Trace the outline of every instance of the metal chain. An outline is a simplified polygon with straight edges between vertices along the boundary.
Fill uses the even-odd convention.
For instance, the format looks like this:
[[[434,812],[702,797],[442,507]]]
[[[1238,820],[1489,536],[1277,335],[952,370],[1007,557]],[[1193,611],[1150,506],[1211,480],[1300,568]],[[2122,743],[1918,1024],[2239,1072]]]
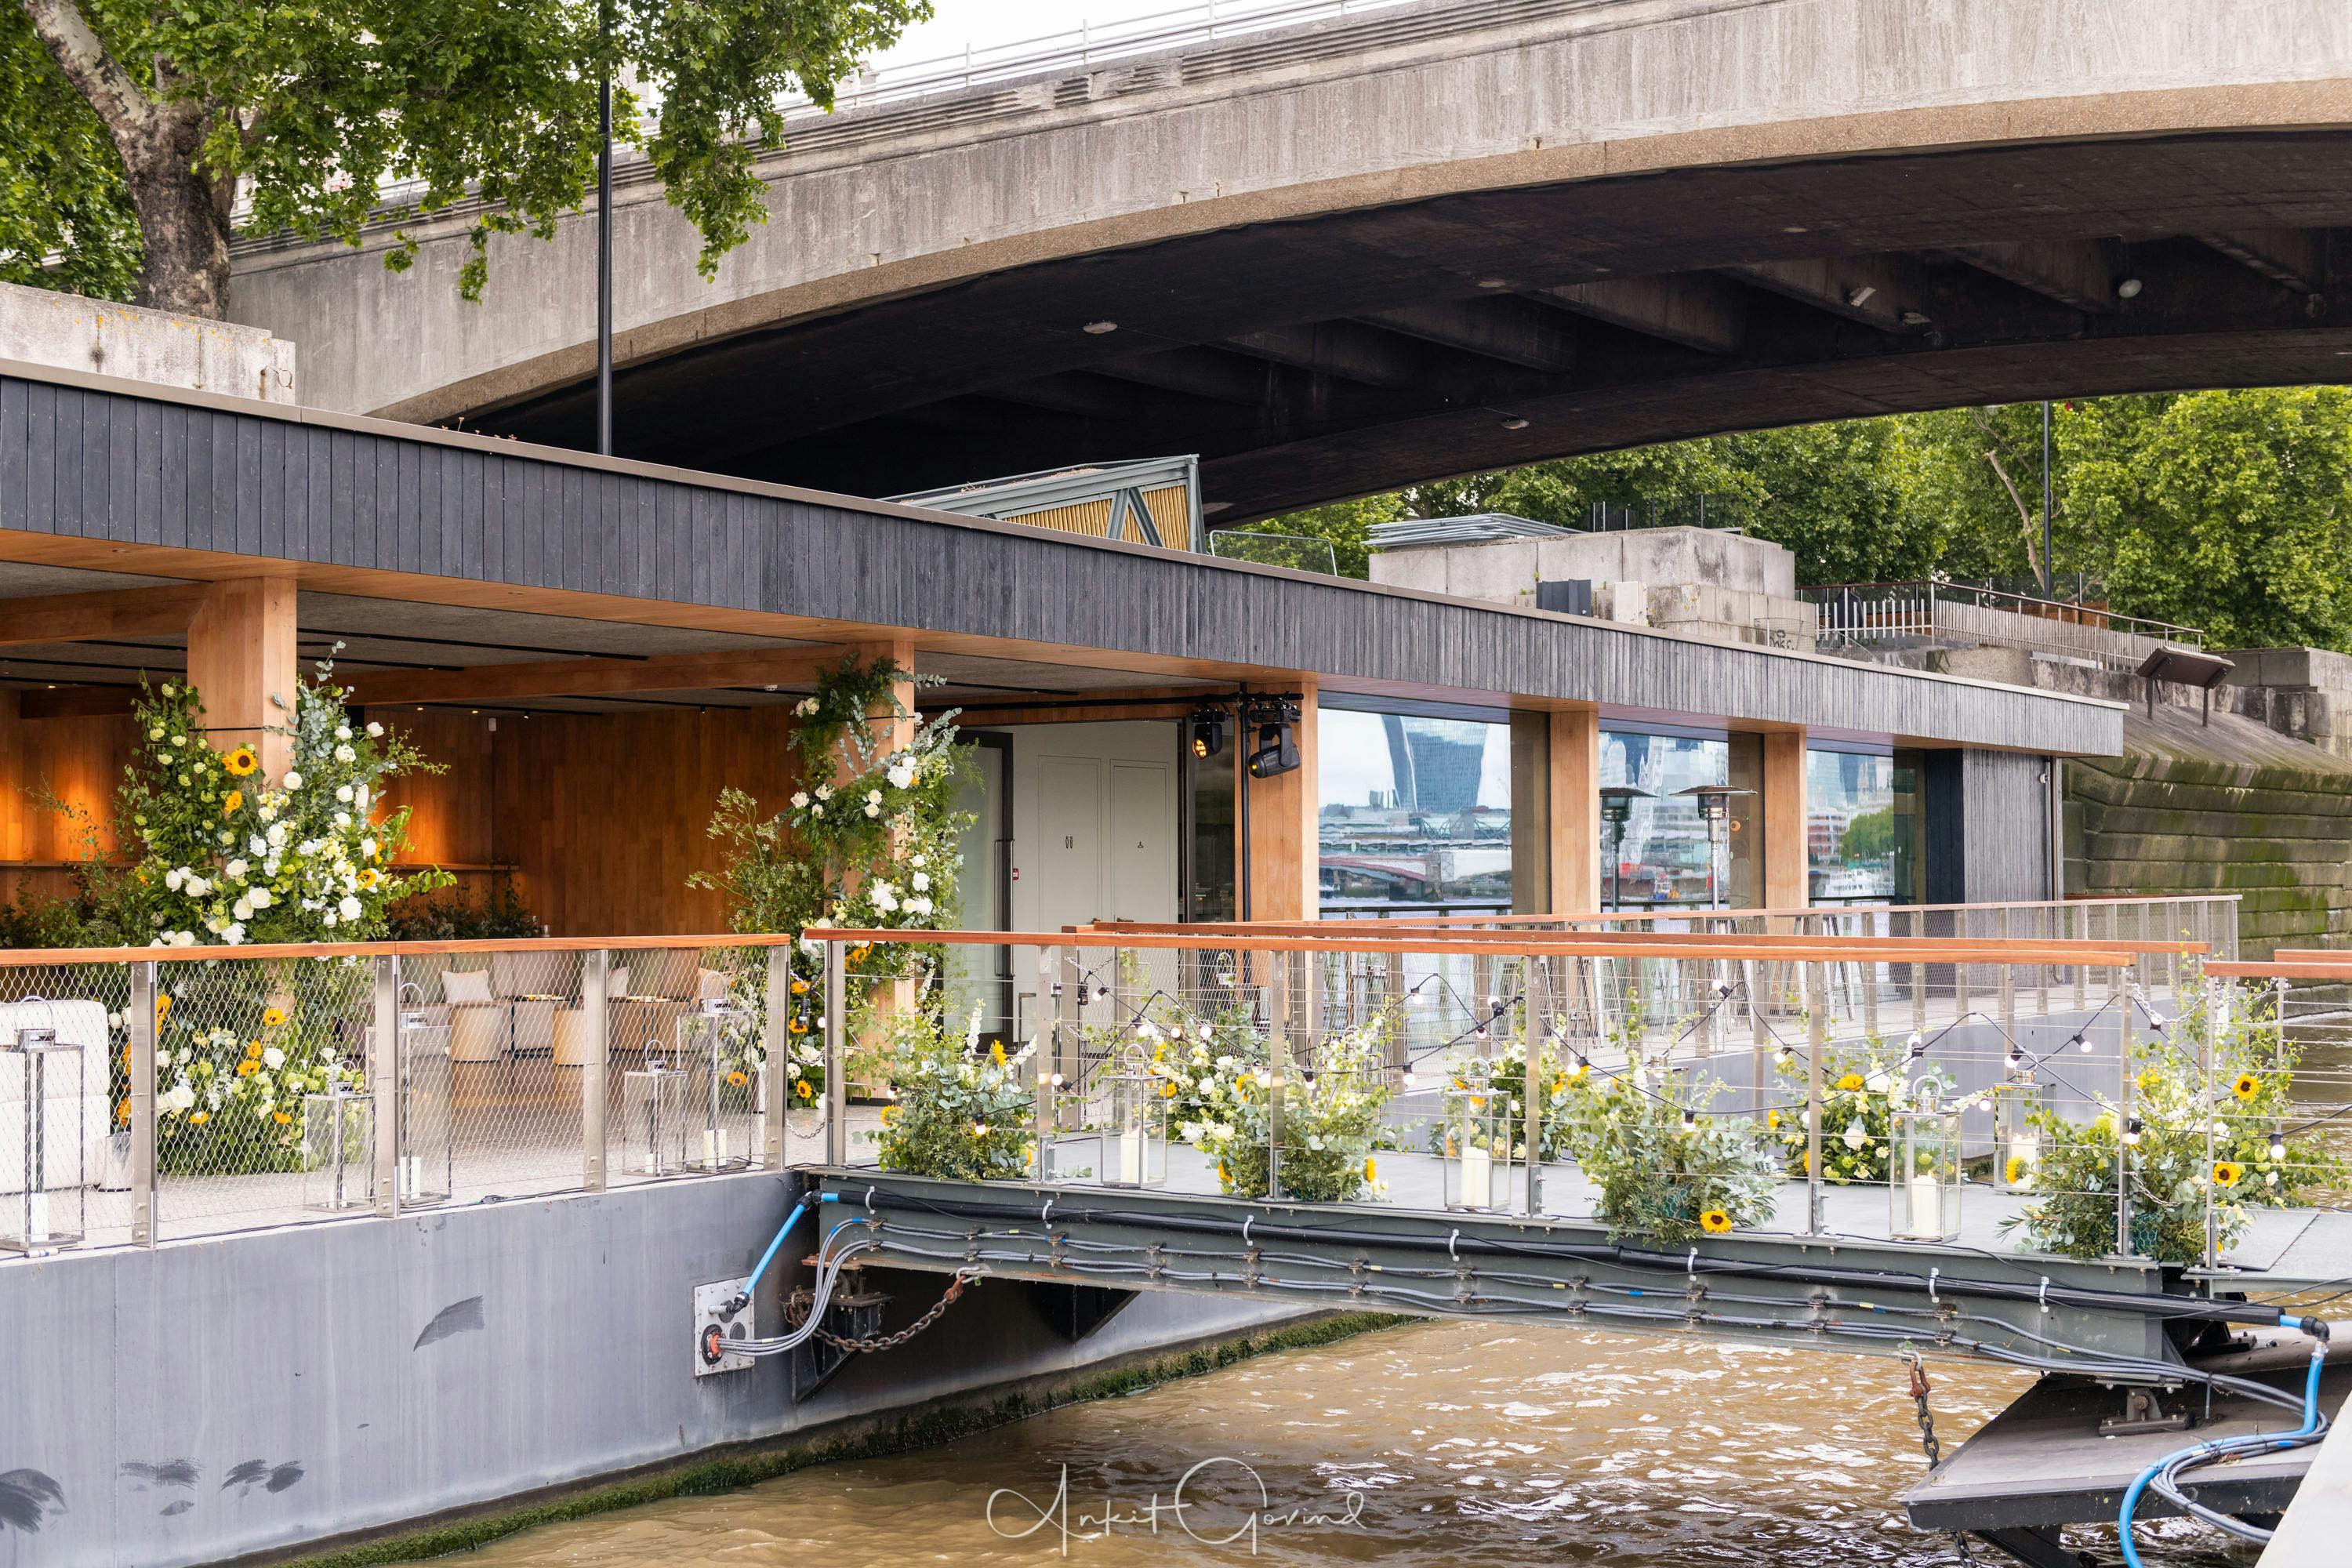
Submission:
[[[960,1273],[951,1282],[940,1300],[912,1323],[892,1334],[853,1338],[837,1335],[820,1326],[813,1337],[847,1352],[879,1352],[898,1348],[932,1326],[961,1295],[971,1278]],[[793,1291],[785,1303],[784,1311],[788,1326],[794,1331],[803,1325],[813,1304],[813,1293],[805,1288]]]
[[[1921,1445],[1931,1472],[1941,1466],[1940,1443],[1935,1429],[1934,1418],[1929,1401],[1931,1384],[1925,1369],[1924,1360],[1913,1347],[1906,1343],[1900,1352],[1909,1373],[1909,1391],[1915,1404],[1916,1420],[1921,1435]],[[1960,1563],[1972,1564],[1976,1562],[1963,1530],[1953,1532],[1954,1546]]]

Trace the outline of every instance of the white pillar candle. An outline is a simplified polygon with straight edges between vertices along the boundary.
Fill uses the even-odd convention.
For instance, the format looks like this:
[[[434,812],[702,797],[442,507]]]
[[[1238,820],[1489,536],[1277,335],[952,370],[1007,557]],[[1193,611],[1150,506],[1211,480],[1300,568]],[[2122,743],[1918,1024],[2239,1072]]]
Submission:
[[[1482,1208],[1491,1206],[1492,1188],[1492,1163],[1490,1153],[1483,1148],[1469,1146],[1464,1149],[1460,1158],[1460,1199],[1465,1207]]]
[[[715,1129],[706,1129],[703,1133],[703,1163],[706,1169],[715,1168],[719,1161],[719,1135]]]
[[[27,1234],[24,1239],[27,1246],[37,1245],[48,1239],[50,1227],[48,1193],[36,1189],[27,1194]]]
[[[419,1156],[411,1155],[404,1158],[402,1162],[403,1195],[412,1199],[415,1198],[422,1188],[422,1162]]]
[[[1916,1237],[1934,1238],[1943,1235],[1940,1185],[1931,1174],[1915,1174],[1909,1180],[1910,1231]]]
[[[1139,1128],[1121,1131],[1118,1136],[1118,1183],[1127,1185],[1140,1185],[1143,1180],[1144,1162],[1144,1134]]]

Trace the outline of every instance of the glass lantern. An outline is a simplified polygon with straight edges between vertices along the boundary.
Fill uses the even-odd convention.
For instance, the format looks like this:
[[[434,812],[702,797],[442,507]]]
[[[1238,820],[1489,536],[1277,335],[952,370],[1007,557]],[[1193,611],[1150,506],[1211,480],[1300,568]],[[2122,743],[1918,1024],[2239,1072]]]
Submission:
[[[689,1094],[689,1072],[655,1058],[645,1068],[625,1071],[623,1076],[622,1121],[623,1169],[628,1175],[656,1178],[681,1175],[688,1168],[689,1111],[694,1104]]]
[[[1894,1240],[1943,1242],[1957,1239],[1960,1227],[1962,1134],[1959,1110],[1941,1108],[1931,1092],[1921,1090],[1916,1104],[1892,1110],[1890,1137],[1890,1236]]]
[[[681,1016],[677,1026],[677,1062],[687,1076],[689,1113],[685,1167],[700,1173],[714,1173],[749,1168],[757,1145],[759,1073],[756,1055],[757,1037],[751,1015],[719,998],[704,1000],[698,1011]]]
[[[2033,1185],[2042,1157],[2042,1134],[2031,1119],[2044,1107],[2044,1089],[2041,1084],[2030,1081],[2005,1081],[1990,1090],[1993,1107],[1993,1185],[2002,1191],[2026,1190]]]
[[[340,1082],[329,1090],[305,1095],[302,1142],[303,1203],[306,1208],[326,1212],[342,1212],[373,1205],[374,1143],[373,1095]]]
[[[1129,1188],[1162,1185],[1166,1181],[1167,1115],[1163,1080],[1151,1071],[1148,1062],[1136,1059],[1108,1077],[1108,1110],[1101,1139],[1101,1156],[1097,1176],[1102,1185]]]
[[[27,1026],[0,1037],[0,1128],[6,1131],[0,1146],[0,1251],[28,1253],[79,1246],[87,1230],[87,1151],[93,1134],[89,1122],[89,1097],[84,1093],[84,1047],[58,1039],[53,1026]]]
[[[397,1170],[401,1207],[427,1207],[447,1202],[454,1189],[453,1027],[432,1024],[423,1012],[404,1010],[399,1016],[400,1147]],[[376,1052],[373,1028],[368,1030],[369,1062],[375,1066],[383,1060]]]
[[[1444,1205],[1448,1209],[1487,1212],[1507,1212],[1511,1203],[1516,1129],[1507,1093],[1492,1086],[1483,1073],[1475,1073],[1459,1085],[1446,1089],[1444,1096]]]

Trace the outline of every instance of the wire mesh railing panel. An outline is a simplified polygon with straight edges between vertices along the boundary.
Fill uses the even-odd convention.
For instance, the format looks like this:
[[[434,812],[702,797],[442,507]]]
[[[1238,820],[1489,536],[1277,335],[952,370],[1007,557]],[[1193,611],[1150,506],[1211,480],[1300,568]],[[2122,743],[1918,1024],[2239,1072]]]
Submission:
[[[0,971],[0,1257],[72,1245],[105,1245],[131,1240],[132,1222],[128,972],[100,965],[50,965]]]

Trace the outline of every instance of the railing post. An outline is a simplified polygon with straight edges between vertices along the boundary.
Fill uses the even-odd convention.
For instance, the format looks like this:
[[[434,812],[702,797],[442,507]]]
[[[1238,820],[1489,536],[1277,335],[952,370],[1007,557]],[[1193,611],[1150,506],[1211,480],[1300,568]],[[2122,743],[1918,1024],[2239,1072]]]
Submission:
[[[1083,952],[1076,947],[1057,951],[1056,1013],[1053,1038],[1053,1074],[1061,1079],[1061,1087],[1075,1089],[1075,1094],[1056,1094],[1055,1125],[1058,1131],[1076,1131],[1083,1115],[1073,1115],[1063,1104],[1067,1100],[1071,1109],[1082,1109],[1088,1086],[1086,1081],[1080,1019],[1086,982]]]
[[[762,1163],[766,1169],[782,1170],[787,1165],[786,1122],[793,1072],[789,1028],[791,1007],[791,945],[778,944],[766,948],[762,1042],[765,1065],[763,1092],[766,1108]]]
[[[824,941],[823,1018],[825,1082],[825,1158],[828,1164],[836,1168],[847,1165],[846,1096],[845,1037],[846,1014],[845,947],[839,940],[828,936]]]
[[[131,964],[130,1042],[131,1238],[134,1246],[153,1247],[158,1239],[155,1094],[156,1003],[159,965],[150,961]]]
[[[2203,1100],[2206,1140],[2203,1268],[2210,1272],[2217,1268],[2218,1250],[2214,1175],[2217,1162],[2218,1114],[2214,1079],[2218,1041],[2221,1031],[2227,1025],[2231,999],[2226,981],[2206,981],[2209,997],[2206,1024],[2200,1047],[2200,1065],[2204,1080]],[[2184,1010],[2176,1005],[2176,1018]]]
[[[1411,1060],[1403,955],[1401,952],[1382,954],[1385,999],[1391,1011],[1392,1026],[1388,1047],[1388,1068],[1401,1074],[1409,1065]]]
[[[1748,1016],[1751,1056],[1750,1075],[1753,1090],[1753,1108],[1760,1119],[1768,1110],[1774,1086],[1768,1064],[1772,1053],[1765,1011],[1759,1004],[1755,981],[1759,971],[1768,971],[1768,966],[1757,960],[1739,960],[1738,965],[1741,984],[1745,993]]]
[[[609,951],[594,950],[583,954],[581,981],[582,1052],[581,1093],[583,1188],[590,1193],[604,1192],[607,1185],[607,1116],[609,1076]]]
[[[1057,1005],[1051,1017],[1040,1016],[1036,1036],[1031,1040],[1033,1107],[1036,1149],[1034,1161],[1034,1175],[1041,1184],[1053,1180],[1052,1151],[1055,1132],[1057,1069],[1054,1064],[1058,1055],[1059,1009]],[[1058,949],[1039,949],[1038,995],[1041,1008],[1053,998],[1061,960]]]
[[[1822,1148],[1823,1141],[1823,1061],[1827,1035],[1824,1005],[1822,965],[1817,962],[1805,965],[1809,994],[1808,1018],[1807,1182],[1807,1234],[1820,1235],[1823,1221]]]
[[[2087,1008],[2088,963],[2078,962],[2072,966],[2074,1010],[2079,1013]],[[2089,909],[2086,905],[2078,911],[2075,921],[2081,940],[2088,942],[2091,931]],[[2064,920],[2065,912],[2062,908],[2060,919]]]
[[[1530,956],[1527,962],[1527,1014],[1523,1107],[1526,1155],[1523,1163],[1526,1173],[1524,1212],[1532,1216],[1542,1213],[1541,1188],[1543,1109],[1549,1098],[1549,1083],[1543,1064],[1543,1051],[1552,1034],[1549,961]]]
[[[2116,1254],[2126,1257],[2132,1256],[2132,1217],[2129,1189],[2130,1146],[2126,1141],[2131,1119],[2134,1077],[2132,1069],[2133,1033],[2130,995],[2127,991],[2111,983],[2110,998],[2117,1004],[2118,1016],[2119,1087],[2117,1100],[2117,1209]]]
[[[1288,1031],[1290,1010],[1290,954],[1277,952],[1267,954],[1270,983],[1266,990],[1268,1020],[1267,1196],[1271,1201],[1282,1198],[1281,1160],[1285,1126],[1285,1099],[1290,1059]]]
[[[382,955],[374,963],[373,1055],[368,1066],[373,1101],[374,1212],[381,1217],[395,1217],[399,1212],[399,1157],[402,1106],[398,1001],[399,963],[396,955]]]

